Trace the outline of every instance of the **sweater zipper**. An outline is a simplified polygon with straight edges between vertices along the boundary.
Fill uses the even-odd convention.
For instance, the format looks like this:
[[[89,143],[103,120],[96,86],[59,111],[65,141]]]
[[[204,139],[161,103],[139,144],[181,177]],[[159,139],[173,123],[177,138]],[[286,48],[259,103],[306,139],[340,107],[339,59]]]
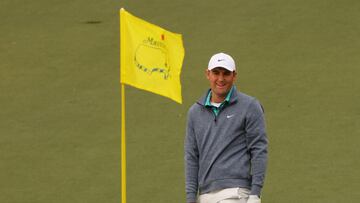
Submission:
[[[222,111],[225,109],[223,107],[222,110],[219,111],[217,116],[216,114],[215,116],[215,114],[211,108],[207,108],[202,104],[199,102],[197,102],[198,104],[203,106],[207,109],[209,110],[207,111],[211,111],[210,112],[214,117],[214,122],[217,123],[217,118],[221,112]],[[226,106],[230,105],[230,102],[229,104],[225,106],[226,109]]]
[[[217,121],[217,116],[216,115],[211,108],[207,108],[204,106],[211,114],[212,116],[213,114],[214,120],[215,124]]]

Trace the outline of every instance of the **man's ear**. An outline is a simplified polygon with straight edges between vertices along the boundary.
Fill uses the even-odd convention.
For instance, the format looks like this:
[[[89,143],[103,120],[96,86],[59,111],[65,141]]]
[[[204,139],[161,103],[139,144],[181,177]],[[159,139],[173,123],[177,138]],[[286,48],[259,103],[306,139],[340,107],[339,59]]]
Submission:
[[[209,78],[210,70],[206,69],[205,70],[205,75],[208,80]]]
[[[234,71],[233,71],[234,83],[236,81],[237,77],[237,73]]]

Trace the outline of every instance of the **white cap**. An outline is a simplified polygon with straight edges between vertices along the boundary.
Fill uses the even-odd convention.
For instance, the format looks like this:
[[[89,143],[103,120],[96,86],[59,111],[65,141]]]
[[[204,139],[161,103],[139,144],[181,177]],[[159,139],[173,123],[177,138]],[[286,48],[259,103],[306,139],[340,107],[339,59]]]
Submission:
[[[236,70],[235,65],[235,63],[232,57],[231,56],[224,53],[219,53],[214,55],[210,58],[210,60],[208,66],[208,70],[211,70],[217,67],[221,67],[226,69],[230,71],[234,71]]]

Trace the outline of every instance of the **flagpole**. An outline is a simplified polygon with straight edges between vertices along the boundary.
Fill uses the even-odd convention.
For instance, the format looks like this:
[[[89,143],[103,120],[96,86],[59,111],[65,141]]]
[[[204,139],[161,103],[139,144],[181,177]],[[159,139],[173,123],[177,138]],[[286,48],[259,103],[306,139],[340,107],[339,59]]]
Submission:
[[[125,85],[123,84],[121,84],[121,99],[122,97],[121,104],[121,148],[121,188],[122,199],[121,203],[126,203],[126,145],[125,126]]]
[[[120,76],[121,88],[121,203],[126,203],[126,148],[125,121],[125,86]],[[120,67],[120,74],[121,72],[121,68],[124,68],[124,60],[125,42],[123,39],[125,33],[124,30],[124,23],[120,23]],[[122,13],[126,10],[123,8],[121,8],[119,13],[120,21],[121,22],[126,19],[122,19]]]

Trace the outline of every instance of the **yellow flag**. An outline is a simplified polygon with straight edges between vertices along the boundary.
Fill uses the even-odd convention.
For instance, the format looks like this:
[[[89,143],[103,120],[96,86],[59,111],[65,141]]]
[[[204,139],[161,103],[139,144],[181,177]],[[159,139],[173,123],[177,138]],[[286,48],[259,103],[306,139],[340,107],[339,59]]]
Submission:
[[[120,9],[120,46],[121,64],[120,77],[121,83],[126,84],[167,97],[179,103],[182,103],[180,77],[182,64],[184,56],[184,49],[181,34],[173,33],[153,24],[147,22],[132,15],[123,9]]]

